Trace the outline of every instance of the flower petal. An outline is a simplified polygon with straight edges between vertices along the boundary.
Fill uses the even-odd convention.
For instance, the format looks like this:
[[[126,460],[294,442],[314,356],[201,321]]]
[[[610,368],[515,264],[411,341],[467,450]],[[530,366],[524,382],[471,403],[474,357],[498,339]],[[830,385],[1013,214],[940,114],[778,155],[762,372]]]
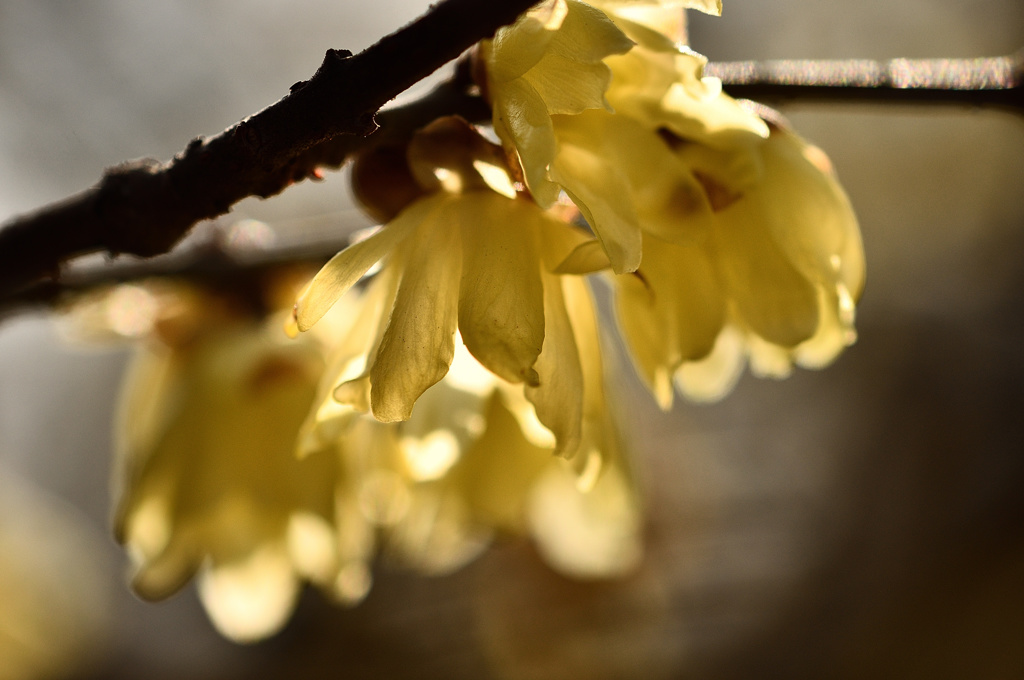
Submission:
[[[645,259],[637,277],[619,277],[621,285],[616,307],[618,319],[639,369],[660,406],[666,410],[672,403],[672,373],[681,363],[700,359],[711,352],[724,322],[726,302],[711,259],[705,249],[696,245],[681,246],[665,242],[653,237],[645,237]]]
[[[731,325],[727,325],[719,334],[714,347],[710,354],[702,359],[683,363],[674,373],[674,384],[684,396],[694,402],[707,403],[719,400],[731,391],[742,374],[745,365],[746,351],[743,334]]]
[[[536,241],[540,212],[535,205],[523,201],[509,200],[496,194],[479,192],[466,195],[461,199],[456,217],[461,228],[463,247],[463,263],[458,315],[463,340],[473,356],[494,373],[508,381],[536,384],[537,374],[533,367],[541,351],[544,338],[543,288],[540,277],[540,264]]]
[[[583,214],[603,245],[615,272],[620,274],[637,270],[641,260],[641,234],[638,219],[631,201],[628,182],[621,172],[612,171],[605,159],[591,149],[564,143],[551,167],[551,178],[561,185]]]
[[[418,225],[403,253],[404,272],[396,296],[393,310],[370,374],[371,384],[371,406],[374,416],[383,423],[409,419],[417,397],[446,375],[454,353],[454,335],[456,331],[459,283],[461,276],[461,247],[458,229],[448,222],[447,204],[459,198],[442,197],[443,207],[428,214],[427,219]]]
[[[593,239],[579,244],[553,271],[557,274],[563,274],[584,275],[610,268],[611,264],[607,254],[597,239]]]
[[[604,578],[624,575],[637,567],[642,555],[641,527],[642,515],[632,481],[618,469],[612,467],[596,481],[595,487],[586,492],[580,492],[575,478],[563,468],[552,466],[534,487],[529,506],[529,521],[540,553],[556,570],[580,578]]]
[[[672,242],[685,242],[702,239],[711,227],[712,207],[700,182],[659,134],[624,116],[595,111],[571,117],[561,116],[554,118],[556,135],[562,146],[584,148],[599,158],[596,162],[603,163],[602,173],[620,177],[624,193],[615,197],[620,203],[632,208],[642,231]],[[626,206],[619,210],[628,215]]]
[[[545,101],[549,114],[578,114],[589,109],[610,109],[604,95],[612,76],[611,70],[603,63],[588,64],[570,60],[557,54],[547,54],[535,70],[525,77]]]
[[[516,79],[503,87],[503,97],[495,102],[493,117],[493,125],[496,133],[506,145],[514,147],[519,156],[527,185],[538,204],[546,208],[558,199],[558,188],[547,176],[548,168],[557,151],[553,126],[543,98],[526,79]]]
[[[831,174],[821,168],[829,163],[823,153],[791,132],[776,129],[763,147],[765,175],[763,188],[758,192],[761,198],[761,209],[769,216],[768,223],[776,240],[805,277],[830,287],[841,282],[856,300],[864,282],[864,258],[857,221],[845,192]]]
[[[556,452],[569,457],[575,454],[579,447],[581,436],[583,377],[578,351],[566,306],[560,277],[546,272],[542,272],[544,287],[545,338],[542,351],[535,365],[539,378],[539,386],[525,386],[525,395],[534,406],[539,421],[554,434],[556,439]]]
[[[721,213],[719,223],[714,233],[719,267],[724,282],[743,322],[768,342],[791,348],[811,337],[818,327],[819,315],[816,286],[805,278],[794,266],[775,240],[764,221],[765,216],[754,201],[741,200]]]
[[[390,223],[369,237],[352,245],[335,255],[316,275],[299,297],[295,307],[295,317],[300,331],[306,331],[322,318],[335,302],[377,262],[394,249],[416,225],[425,220],[437,205],[436,199],[428,198],[414,203],[404,210]]]
[[[543,56],[564,20],[568,10],[565,0],[549,0],[535,6],[525,13],[514,23],[498,30],[491,41],[485,43],[484,48],[490,77],[499,83],[504,83],[520,77],[535,66]]]

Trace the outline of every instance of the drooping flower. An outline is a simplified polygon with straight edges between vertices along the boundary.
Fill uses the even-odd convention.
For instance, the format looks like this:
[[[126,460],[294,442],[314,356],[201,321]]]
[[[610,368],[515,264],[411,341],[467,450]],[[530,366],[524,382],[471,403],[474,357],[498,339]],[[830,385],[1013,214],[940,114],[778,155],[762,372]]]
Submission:
[[[640,513],[632,476],[624,458],[604,396],[601,357],[596,341],[596,318],[586,283],[573,276],[554,281],[567,303],[580,358],[582,382],[575,385],[583,400],[580,454],[573,460],[577,471],[555,455],[555,435],[539,421],[538,412],[523,393],[530,388],[501,379],[476,360],[457,334],[450,371],[421,395],[409,420],[385,424],[368,415],[367,391],[357,380],[374,348],[378,325],[393,284],[386,270],[370,283],[364,297],[354,291],[345,299],[356,308],[350,333],[339,344],[321,387],[320,406],[308,417],[299,446],[303,453],[333,452],[339,458],[337,517],[339,532],[339,581],[354,581],[368,588],[368,563],[378,552],[389,562],[427,574],[450,573],[478,555],[495,533],[531,534],[551,564],[565,573],[581,577],[606,577],[623,573],[635,566],[640,554]],[[344,578],[343,573],[360,574],[359,579]]]
[[[696,138],[719,146],[767,136],[765,124],[721,93],[720,81],[701,77],[704,59],[650,27],[627,18],[631,10],[641,7],[659,12],[680,12],[681,3],[609,3],[599,3],[615,18],[587,5],[590,37],[578,27],[584,22],[569,22],[570,11],[562,22],[527,16],[497,33],[492,45],[482,50],[487,92],[494,109],[494,128],[508,150],[522,165],[525,182],[542,207],[553,203],[559,191],[564,191],[587,219],[617,274],[636,270],[642,258],[642,232],[659,232],[667,221],[686,234],[682,216],[698,218],[704,203],[692,177],[681,176],[658,130],[664,127],[687,138]],[[587,77],[567,73],[543,58],[563,43],[586,45],[589,62]],[[556,18],[557,3],[547,3],[534,11]],[[573,94],[572,107],[563,103],[564,93]],[[530,85],[536,81],[545,84],[542,91]],[[582,96],[580,82],[587,86],[587,96]],[[549,37],[547,41],[535,38],[537,32]]]
[[[618,276],[617,317],[636,364],[660,404],[666,408],[672,403],[673,383],[687,396],[701,400],[718,399],[730,389],[748,357],[755,373],[780,377],[787,376],[793,364],[816,368],[825,365],[854,340],[854,306],[864,283],[864,260],[857,222],[846,196],[832,174],[823,153],[788,130],[774,127],[768,140],[756,149],[761,178],[750,185],[733,171],[730,153],[683,142],[677,152],[682,163],[693,170],[706,186],[713,208],[705,238],[690,243],[668,242],[652,234],[644,236],[644,261],[636,276]]]
[[[296,304],[295,320],[300,330],[308,329],[370,268],[383,258],[382,310],[365,363],[350,382],[376,418],[386,423],[410,419],[416,399],[446,375],[455,352],[455,334],[458,329],[470,353],[494,374],[512,383],[522,383],[542,422],[556,434],[559,452],[571,456],[580,446],[580,360],[558,276],[551,273],[563,258],[588,237],[581,231],[552,217],[527,198],[518,196],[504,167],[504,155],[459,118],[440,119],[416,135],[407,150],[412,175],[425,191],[379,231],[336,255],[314,278]]]
[[[169,597],[197,573],[200,598],[217,629],[237,641],[252,641],[276,632],[292,612],[302,578],[323,579],[324,569],[308,539],[310,525],[320,526],[329,537],[334,495],[334,458],[326,456],[295,457],[295,439],[314,398],[323,363],[321,351],[311,337],[295,343],[283,335],[279,318],[265,325],[245,317],[205,315],[203,325],[177,329],[175,318],[162,318],[153,334],[140,346],[124,383],[117,429],[119,491],[115,516],[115,536],[126,545],[134,561],[133,589],[148,600]],[[184,297],[177,299],[182,315],[190,314]],[[307,538],[297,551],[296,538]]]
[[[529,189],[541,207],[548,207],[557,200],[559,188],[548,176],[548,167],[558,151],[551,116],[557,114],[574,115],[590,109],[608,109],[604,95],[612,74],[602,60],[609,55],[626,53],[633,44],[602,11],[577,0],[546,0],[522,16],[512,25],[499,29],[492,40],[481,43],[481,58],[486,74],[486,89],[492,104],[494,130],[509,151],[518,157]]]
[[[793,362],[821,367],[852,341],[853,308],[863,283],[863,259],[856,222],[844,193],[831,175],[813,162],[824,155],[789,132],[771,127],[750,108],[723,93],[720,80],[702,75],[706,59],[659,31],[673,3],[598,1],[634,47],[623,53],[606,53],[601,62],[613,73],[604,94],[610,106],[550,115],[555,153],[531,158],[531,147],[517,149],[523,163],[543,166],[544,179],[566,192],[591,227],[597,239],[579,246],[558,270],[580,274],[609,266],[619,276],[618,317],[640,371],[662,406],[671,405],[674,381],[689,396],[705,399],[721,396],[736,379],[748,356],[757,374],[785,375]],[[501,82],[488,79],[490,96],[497,101]]]

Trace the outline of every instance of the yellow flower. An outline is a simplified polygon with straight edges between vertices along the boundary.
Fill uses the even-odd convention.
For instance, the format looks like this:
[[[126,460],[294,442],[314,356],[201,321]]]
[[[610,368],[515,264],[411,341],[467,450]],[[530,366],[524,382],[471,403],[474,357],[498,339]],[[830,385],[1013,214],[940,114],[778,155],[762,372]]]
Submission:
[[[633,44],[602,11],[577,0],[547,0],[526,13],[513,25],[499,29],[493,39],[480,44],[487,80],[486,89],[492,104],[494,130],[509,150],[519,157],[528,187],[539,204],[546,208],[557,200],[559,189],[547,176],[547,169],[558,151],[550,115],[559,114],[577,114],[589,109],[605,109],[609,107],[604,95],[612,74],[602,60],[609,55],[625,53]]]
[[[333,513],[334,461],[331,456],[311,456],[301,462],[295,458],[295,438],[312,403],[323,366],[320,349],[309,338],[300,342],[289,341],[280,330],[280,319],[266,326],[253,321],[225,318],[217,323],[208,318],[206,325],[185,337],[158,333],[140,348],[125,380],[117,429],[119,494],[115,518],[116,538],[127,546],[136,566],[131,585],[140,596],[154,600],[172,595],[198,571],[200,597],[216,628],[237,641],[255,640],[275,632],[284,624],[294,605],[302,577],[320,578],[308,549],[295,551],[295,532],[311,524],[327,527]]]
[[[365,364],[352,380],[365,394],[367,407],[379,421],[391,422],[409,419],[419,395],[446,375],[454,354],[457,328],[470,352],[490,371],[512,383],[525,383],[527,396],[536,405],[542,422],[557,434],[559,451],[571,456],[580,444],[580,362],[559,278],[550,272],[586,235],[547,214],[530,200],[516,196],[499,149],[486,142],[460,118],[439,119],[413,139],[408,152],[414,177],[433,192],[412,202],[382,229],[338,254],[316,276],[296,303],[296,320],[299,330],[308,329],[360,278],[381,259],[385,259],[379,317]]]
[[[720,82],[700,75],[705,60],[647,26],[627,18],[628,9],[642,6],[661,11],[681,11],[657,3],[609,3],[600,4],[615,13],[614,21],[598,9],[578,3],[546,3],[499,33],[483,50],[487,79],[486,88],[494,109],[493,125],[509,152],[521,162],[526,183],[540,205],[549,206],[563,189],[587,219],[617,273],[635,271],[642,259],[642,231],[666,234],[665,223],[680,232],[681,216],[694,218],[681,228],[685,234],[698,222],[705,203],[693,178],[681,175],[658,131],[663,130],[720,147],[758,142],[768,135],[764,123],[721,93]],[[586,68],[571,62],[574,74],[553,58],[568,50],[567,44],[587,55]],[[571,19],[586,14],[587,22]],[[564,16],[556,10],[565,6]]]
[[[591,0],[589,4],[604,10],[610,15],[630,20],[653,29],[667,36],[676,43],[685,44],[687,40],[684,9],[696,9],[708,14],[720,15],[722,10],[721,0]]]
[[[676,152],[681,162],[701,178],[713,207],[705,239],[688,243],[670,242],[653,235],[644,235],[644,261],[636,275],[620,276],[616,304],[619,323],[638,368],[662,407],[672,405],[673,383],[686,395],[700,400],[717,399],[730,389],[748,357],[756,374],[785,377],[794,363],[808,367],[822,367],[853,341],[854,302],[859,296],[864,282],[864,261],[858,226],[847,197],[831,173],[823,153],[788,131],[774,127],[768,140],[755,150],[761,177],[752,184],[734,170],[735,154],[684,142]]]
[[[702,232],[708,228],[711,206],[700,183],[689,168],[682,166],[666,139],[666,134],[716,148],[737,150],[734,171],[748,177],[757,176],[756,156],[751,151],[769,135],[766,124],[723,93],[719,80],[701,76],[705,58],[672,44],[665,36],[633,22],[618,17],[617,23],[637,44],[629,53],[605,59],[614,74],[607,96],[615,111],[588,111],[576,116],[552,116],[559,151],[550,166],[549,176],[565,190],[593,228],[616,274],[635,271],[642,259],[642,233],[654,234],[673,243],[703,238]]]
[[[630,51],[603,57],[613,76],[604,95],[611,106],[550,115],[556,154],[545,163],[546,179],[565,191],[592,228],[597,240],[580,245],[557,271],[580,274],[608,267],[619,275],[636,271],[636,276],[619,276],[618,319],[640,370],[663,408],[672,404],[674,381],[687,395],[704,400],[719,397],[733,384],[748,356],[755,373],[784,376],[793,365],[822,366],[853,340],[853,308],[863,283],[863,256],[856,222],[845,195],[830,174],[814,164],[825,156],[783,129],[773,130],[752,110],[724,94],[719,80],[702,75],[706,60],[629,14],[637,7],[666,12],[660,3],[602,2],[617,26],[635,45]],[[529,150],[518,149],[526,165]]]
[[[382,423],[366,414],[366,387],[359,383],[392,282],[386,272],[378,275],[360,301],[346,297],[354,319],[350,333],[340,342],[321,388],[321,404],[304,425],[300,448],[303,453],[334,451],[339,461],[337,520],[344,570],[364,575],[356,581],[364,593],[368,583],[366,564],[377,551],[389,562],[429,574],[450,573],[479,554],[495,532],[531,533],[552,565],[566,573],[586,577],[619,575],[636,565],[640,552],[640,513],[631,475],[623,458],[604,398],[601,356],[596,343],[596,319],[586,283],[575,277],[552,281],[568,304],[572,335],[579,349],[582,382],[572,386],[582,397],[580,448],[574,471],[561,459],[552,456],[556,440],[524,393],[524,386],[504,381],[483,367],[457,335],[451,370],[422,394],[410,419],[400,423]]]

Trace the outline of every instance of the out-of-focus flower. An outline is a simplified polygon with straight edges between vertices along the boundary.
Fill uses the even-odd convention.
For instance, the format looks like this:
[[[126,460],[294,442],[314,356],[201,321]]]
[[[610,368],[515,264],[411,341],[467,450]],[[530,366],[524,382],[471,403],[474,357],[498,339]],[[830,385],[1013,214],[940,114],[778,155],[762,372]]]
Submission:
[[[0,468],[0,680],[50,680],[67,677],[79,677],[95,663],[100,662],[109,642],[110,627],[108,594],[104,577],[103,540],[83,519],[60,503]]]
[[[451,572],[479,554],[495,532],[532,534],[547,561],[563,572],[581,577],[606,577],[623,573],[635,566],[640,554],[640,509],[631,474],[624,459],[604,396],[601,357],[596,341],[596,320],[587,285],[579,278],[563,277],[550,282],[568,311],[556,324],[572,323],[564,329],[578,348],[582,381],[571,385],[582,397],[581,445],[573,469],[555,455],[555,435],[539,421],[538,412],[523,393],[531,388],[503,380],[485,368],[456,335],[452,365],[442,379],[424,391],[408,421],[384,424],[370,416],[365,371],[393,283],[387,271],[377,276],[361,300],[345,299],[358,307],[351,330],[338,347],[321,388],[321,405],[306,422],[300,444],[303,453],[335,452],[339,460],[337,518],[340,539],[339,584],[357,584],[348,595],[358,597],[368,586],[366,563],[378,551],[389,561],[428,574]]]
[[[295,319],[299,330],[308,329],[362,276],[381,259],[385,259],[380,286],[382,311],[373,326],[372,340],[358,374],[350,376],[351,388],[379,421],[390,422],[410,419],[416,399],[446,375],[455,352],[455,333],[458,328],[469,352],[494,374],[512,383],[525,383],[525,395],[536,406],[539,419],[556,435],[558,452],[571,456],[579,449],[581,438],[581,364],[559,278],[550,271],[588,236],[548,214],[527,198],[519,197],[505,169],[500,149],[487,142],[460,118],[444,118],[417,134],[409,146],[408,161],[414,178],[431,193],[412,202],[382,229],[338,254],[316,276],[296,303]]]
[[[191,305],[183,304],[179,320],[166,315],[140,347],[125,380],[117,429],[119,491],[115,516],[116,537],[127,546],[136,566],[131,585],[145,599],[165,598],[178,590],[198,571],[200,597],[215,626],[225,635],[239,641],[251,641],[273,633],[284,624],[294,605],[303,576],[317,581],[330,575],[318,555],[331,551],[335,461],[329,456],[295,457],[295,439],[312,402],[323,366],[322,353],[312,337],[291,342],[282,331],[280,317],[265,325],[246,317],[221,316],[197,327],[188,323]],[[212,310],[215,302],[199,298],[200,306]],[[319,552],[310,537],[322,539]]]
[[[829,170],[824,154],[791,132],[774,127],[768,140],[757,148],[761,179],[747,186],[733,170],[730,153],[684,142],[676,152],[706,185],[713,208],[706,238],[690,243],[675,243],[644,234],[644,261],[636,275],[618,276],[617,310],[619,322],[638,368],[662,408],[672,404],[673,382],[686,395],[699,400],[718,399],[731,388],[748,357],[755,374],[785,377],[794,363],[807,367],[823,367],[854,340],[854,307],[864,282],[864,259],[857,222],[847,198]]]

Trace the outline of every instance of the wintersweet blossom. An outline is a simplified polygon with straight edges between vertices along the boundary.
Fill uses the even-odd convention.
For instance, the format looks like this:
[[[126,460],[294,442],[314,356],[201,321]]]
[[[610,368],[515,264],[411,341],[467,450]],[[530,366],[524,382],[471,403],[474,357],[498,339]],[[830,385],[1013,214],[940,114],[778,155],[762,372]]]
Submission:
[[[353,320],[350,332],[340,341],[321,386],[319,404],[303,428],[299,451],[304,455],[331,452],[338,457],[338,485],[335,522],[338,529],[338,590],[354,599],[369,588],[369,562],[379,553],[388,562],[426,574],[450,573],[478,555],[495,533],[532,534],[542,555],[558,570],[578,577],[604,577],[621,574],[635,566],[640,554],[640,509],[632,477],[624,458],[604,396],[601,357],[596,341],[596,318],[586,283],[573,276],[554,281],[567,302],[582,365],[583,382],[574,386],[582,394],[582,446],[573,471],[564,459],[553,456],[555,437],[541,422],[522,385],[507,382],[482,366],[457,334],[450,371],[421,395],[409,420],[384,424],[368,414],[367,392],[358,380],[372,351],[393,283],[385,270],[370,283],[364,296],[355,291],[343,301]]]
[[[590,109],[608,109],[604,95],[612,74],[602,60],[609,55],[626,53],[633,44],[601,10],[577,0],[546,0],[523,15],[514,24],[499,29],[492,40],[482,42],[480,52],[486,80],[485,88],[492,105],[494,130],[510,152],[518,157],[530,191],[541,206],[548,207],[558,198],[559,188],[548,176],[548,167],[558,151],[551,116],[557,114],[574,115]]]
[[[748,356],[755,373],[784,376],[794,363],[821,367],[853,340],[853,308],[863,283],[863,256],[855,217],[839,185],[818,161],[825,156],[788,131],[771,127],[750,108],[723,93],[720,80],[702,75],[706,59],[657,30],[669,3],[600,2],[618,29],[634,44],[628,52],[606,53],[601,62],[613,74],[604,93],[608,106],[550,115],[555,154],[533,157],[534,148],[518,148],[524,166],[543,165],[543,178],[565,192],[592,228],[596,239],[580,245],[558,270],[578,274],[609,267],[619,276],[618,319],[640,372],[663,408],[672,403],[674,383],[689,396],[702,399],[718,398],[733,384]],[[500,102],[502,81],[489,78],[490,97]]]
[[[854,308],[864,283],[863,252],[856,218],[823,153],[789,131],[774,127],[768,140],[756,149],[760,178],[750,185],[734,172],[732,154],[684,142],[677,151],[682,162],[703,178],[714,206],[705,240],[677,244],[644,234],[644,262],[636,275],[618,276],[617,317],[639,371],[663,408],[672,404],[673,383],[687,396],[701,400],[718,399],[731,388],[748,358],[755,373],[779,377],[787,376],[794,362],[805,367],[822,367],[854,340]]]
[[[546,3],[535,10],[540,16],[525,15],[517,23],[498,31],[492,44],[482,50],[487,92],[494,110],[494,128],[512,156],[519,159],[527,186],[542,206],[549,206],[563,190],[583,214],[603,247],[616,274],[635,271],[642,258],[642,232],[680,232],[684,238],[708,211],[697,181],[680,172],[659,132],[664,127],[681,136],[718,145],[759,141],[768,135],[763,123],[722,93],[719,81],[702,77],[703,58],[677,45],[671,38],[629,18],[626,9],[644,5],[667,11],[656,3],[603,3],[613,16],[586,5],[588,33],[581,30],[582,21],[570,21],[574,11],[567,11],[563,21],[540,20],[554,14],[557,3]],[[571,77],[558,67],[553,57],[563,43],[584,45],[578,50],[589,55],[588,70]],[[570,93],[573,106],[565,104],[566,93]],[[575,4],[564,6],[582,14]],[[544,83],[540,93],[532,83]],[[540,31],[547,41],[534,37]]]
[[[571,457],[581,444],[581,363],[560,281],[552,271],[565,256],[587,238],[583,232],[547,214],[529,199],[518,195],[504,167],[504,155],[459,118],[443,118],[419,132],[409,145],[408,159],[412,174],[428,194],[416,199],[376,233],[336,255],[316,276],[296,303],[295,318],[299,330],[308,329],[378,261],[384,260],[382,313],[375,327],[372,346],[358,375],[351,377],[373,415],[384,423],[410,419],[418,397],[446,375],[455,352],[455,334],[458,329],[470,353],[491,372],[511,383],[524,383],[526,397],[536,406],[539,419],[556,435],[558,451]]]
[[[227,316],[191,329],[175,328],[174,318],[164,318],[139,350],[125,380],[117,429],[119,491],[115,516],[115,535],[128,549],[134,563],[133,590],[146,599],[160,599],[175,593],[197,572],[200,598],[217,629],[237,641],[253,641],[279,630],[293,610],[302,578],[319,579],[323,573],[307,543],[298,551],[295,540],[309,535],[308,525],[327,527],[333,512],[335,460],[327,455],[295,459],[295,438],[313,400],[323,365],[322,353],[310,337],[296,343],[283,336],[280,318],[268,324]]]

